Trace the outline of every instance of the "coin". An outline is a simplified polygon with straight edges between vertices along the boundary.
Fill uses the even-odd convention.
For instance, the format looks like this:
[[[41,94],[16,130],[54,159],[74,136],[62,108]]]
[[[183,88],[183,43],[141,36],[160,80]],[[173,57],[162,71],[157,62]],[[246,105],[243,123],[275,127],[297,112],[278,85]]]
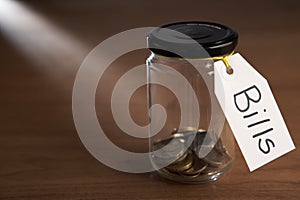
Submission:
[[[213,166],[217,167],[228,161],[229,157],[229,156],[226,151],[222,149],[222,151],[221,151],[216,148],[212,148],[210,152],[208,153],[206,157],[202,158],[203,161]]]
[[[197,151],[197,150],[203,143],[204,139],[206,136],[207,132],[200,129],[201,130],[198,130],[196,135],[191,146],[190,147],[193,151]]]
[[[188,132],[184,133],[175,133],[172,135],[162,139],[158,140],[153,143],[154,149],[155,150],[157,150],[163,148],[163,154],[166,153],[166,155],[164,156],[168,157],[169,156],[174,157],[174,156],[178,158],[181,157],[188,148],[192,143],[195,137],[196,132]],[[168,155],[171,154],[173,155]]]
[[[165,159],[168,163],[171,159],[171,161],[174,161],[178,159],[185,154],[186,149],[187,149],[184,143],[184,140],[180,139],[180,138],[184,136],[178,134],[174,134],[176,135],[173,135],[164,139],[159,140],[155,142],[153,146],[155,151],[154,150],[153,155],[157,158],[161,159]]]
[[[174,135],[180,134],[183,139],[185,140],[185,143],[187,148],[194,149],[195,144],[194,143],[198,134],[197,130],[195,128],[191,127],[188,127],[184,128],[175,128],[172,133]]]
[[[222,165],[227,163],[231,158],[228,153],[221,140],[222,139],[218,139],[216,143],[213,141],[216,141],[216,137],[211,133],[207,133],[207,131],[201,129],[197,130],[191,127],[184,128],[178,128],[173,131],[170,136],[161,139],[154,142],[153,144],[155,152],[154,155],[157,160],[162,163],[168,165],[162,169],[176,176],[181,176],[187,178],[196,178],[204,174],[208,174],[213,173],[219,169]],[[200,153],[207,156],[199,158]],[[205,138],[205,145],[204,143]]]
[[[188,152],[185,158],[180,161],[176,161],[166,167],[169,171],[176,172],[181,172],[188,169],[192,166],[193,162],[193,158],[192,153]]]
[[[197,131],[197,129],[193,127],[189,126],[188,127],[180,128],[174,128],[172,132],[172,134],[181,133],[187,133],[191,132],[196,133]]]
[[[188,169],[181,172],[183,175],[192,176],[200,175],[200,173],[204,170],[205,170],[208,165],[208,164],[204,162],[200,159],[199,158],[194,152],[193,155],[193,161],[192,166]]]

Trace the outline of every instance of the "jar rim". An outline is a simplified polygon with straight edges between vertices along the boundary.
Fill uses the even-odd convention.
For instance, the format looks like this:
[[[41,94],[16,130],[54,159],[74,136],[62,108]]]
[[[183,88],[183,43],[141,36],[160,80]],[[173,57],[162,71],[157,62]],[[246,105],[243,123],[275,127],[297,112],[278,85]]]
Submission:
[[[218,56],[222,56],[233,52],[237,44],[238,40],[238,33],[232,29],[224,25],[219,24],[211,22],[192,21],[188,22],[179,22],[163,25],[151,31],[147,36],[147,41],[148,47],[153,53],[168,57],[187,58],[195,59],[200,58],[205,58]]]

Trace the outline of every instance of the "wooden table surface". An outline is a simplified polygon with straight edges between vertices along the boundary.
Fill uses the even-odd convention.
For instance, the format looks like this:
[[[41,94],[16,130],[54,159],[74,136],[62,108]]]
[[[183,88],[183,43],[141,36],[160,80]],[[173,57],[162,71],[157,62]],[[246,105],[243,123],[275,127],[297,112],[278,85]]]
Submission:
[[[300,69],[297,59],[299,55],[300,37],[300,1],[242,1],[232,0],[215,3],[207,1],[185,1],[178,3],[174,1],[87,1],[17,1],[1,0],[0,5],[0,160],[0,199],[182,199],[300,199],[300,116]],[[128,174],[111,169],[93,158],[85,148],[79,138],[72,118],[72,90],[76,73],[82,61],[91,49],[109,36],[128,29],[145,26],[157,26],[170,21],[205,20],[223,23],[235,28],[240,34],[238,50],[268,79],[296,146],[295,150],[251,173],[249,172],[238,148],[236,148],[236,159],[230,171],[220,179],[212,183],[196,185],[187,185],[161,180],[152,173],[140,174]],[[105,116],[103,124],[108,130],[109,137],[119,146],[132,146],[129,139],[123,141],[111,118],[111,114],[105,110],[107,102],[101,100],[101,94],[104,98],[112,87],[109,83],[114,81],[124,72],[123,65],[128,71],[130,63],[143,62],[148,52],[143,50],[119,61],[114,69],[108,72],[107,87],[97,92],[97,112]],[[142,114],[145,114],[145,99],[143,95],[137,103]],[[145,123],[145,118],[135,120]]]

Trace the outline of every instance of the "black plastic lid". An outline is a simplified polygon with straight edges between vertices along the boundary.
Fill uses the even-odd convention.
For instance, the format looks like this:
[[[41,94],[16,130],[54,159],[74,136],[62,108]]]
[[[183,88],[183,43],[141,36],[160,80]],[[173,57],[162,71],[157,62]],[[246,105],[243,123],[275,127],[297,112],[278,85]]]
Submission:
[[[153,52],[164,56],[173,57],[198,58],[220,56],[224,55],[229,54],[234,50],[237,44],[238,38],[238,33],[232,29],[223,25],[215,23],[207,22],[179,22],[176,23],[169,24],[156,28],[147,35],[148,48]],[[200,45],[201,45],[202,50],[198,50]]]

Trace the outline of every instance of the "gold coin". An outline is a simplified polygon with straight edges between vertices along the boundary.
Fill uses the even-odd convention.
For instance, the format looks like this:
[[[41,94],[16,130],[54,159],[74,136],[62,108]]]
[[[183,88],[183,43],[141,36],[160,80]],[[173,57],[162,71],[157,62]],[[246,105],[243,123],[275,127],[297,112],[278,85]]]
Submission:
[[[187,155],[182,161],[178,162],[175,161],[175,162],[167,166],[166,169],[168,169],[170,171],[175,172],[179,172],[189,169],[192,165],[193,161],[193,157],[191,153],[188,153]]]
[[[201,172],[205,170],[208,165],[206,162],[204,162],[200,159],[199,158],[194,152],[193,155],[193,161],[192,166],[188,169],[186,170],[181,172],[182,174],[190,176],[199,175]]]

